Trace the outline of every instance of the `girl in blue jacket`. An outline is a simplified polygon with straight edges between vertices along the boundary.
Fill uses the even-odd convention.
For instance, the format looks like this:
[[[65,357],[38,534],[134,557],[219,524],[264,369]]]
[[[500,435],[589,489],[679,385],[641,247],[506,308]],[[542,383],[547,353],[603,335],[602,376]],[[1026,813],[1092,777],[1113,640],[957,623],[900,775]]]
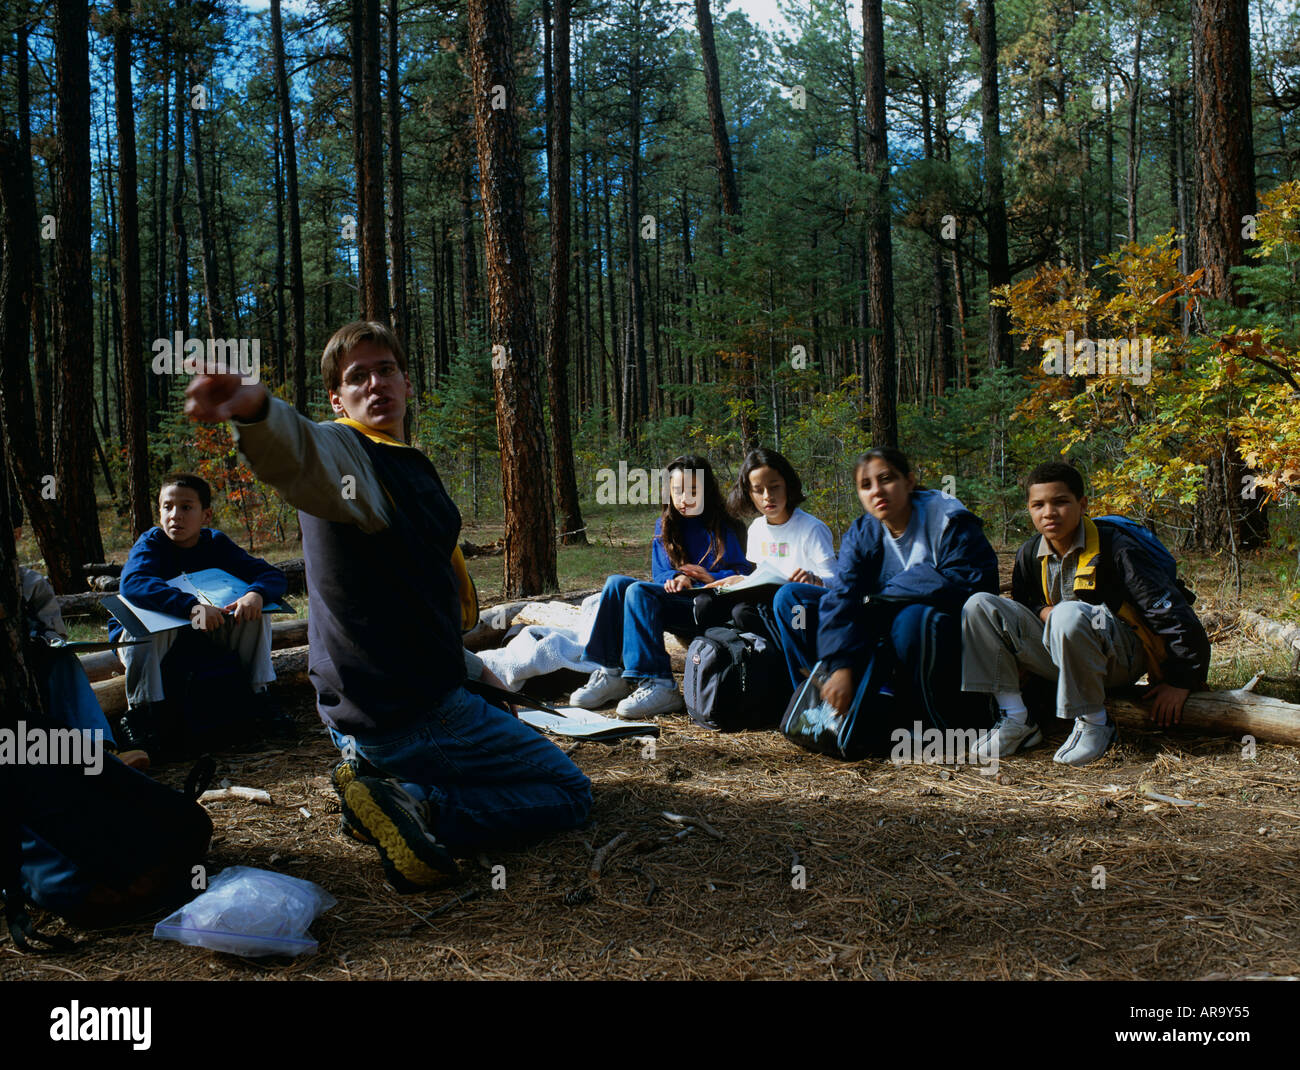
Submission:
[[[819,657],[828,676],[820,695],[843,715],[852,703],[859,674],[871,656],[893,657],[893,687],[900,710],[937,728],[959,727],[987,716],[987,711],[963,699],[955,673],[939,669],[960,663],[960,613],[964,601],[978,591],[998,592],[997,558],[982,530],[982,521],[947,493],[919,489],[906,455],[886,446],[863,453],[855,468],[855,484],[865,512],[842,537],[836,575],[823,595],[800,584],[783,586],[774,605],[783,640],[800,666],[809,670]]]
[[[701,632],[694,618],[694,588],[753,569],[742,548],[737,525],[727,511],[716,478],[706,457],[684,454],[667,465],[668,498],[654,532],[651,557],[653,581],[644,583],[623,575],[610,576],[605,582],[591,636],[585,650],[586,657],[600,666],[571,697],[572,705],[597,710],[618,699],[617,716],[633,721],[682,709],[684,704],[671,673],[671,664],[662,639],[666,631],[685,636]]]

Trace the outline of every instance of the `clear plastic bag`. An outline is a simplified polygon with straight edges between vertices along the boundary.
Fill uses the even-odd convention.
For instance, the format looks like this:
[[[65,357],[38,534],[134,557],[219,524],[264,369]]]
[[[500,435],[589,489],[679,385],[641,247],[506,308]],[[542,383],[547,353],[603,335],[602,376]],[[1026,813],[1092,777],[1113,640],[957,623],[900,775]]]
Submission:
[[[316,952],[319,943],[306,932],[315,917],[336,905],[337,900],[317,884],[307,880],[253,867],[236,866],[225,869],[212,880],[207,890],[155,926],[154,938],[248,956],[285,955],[294,956]]]

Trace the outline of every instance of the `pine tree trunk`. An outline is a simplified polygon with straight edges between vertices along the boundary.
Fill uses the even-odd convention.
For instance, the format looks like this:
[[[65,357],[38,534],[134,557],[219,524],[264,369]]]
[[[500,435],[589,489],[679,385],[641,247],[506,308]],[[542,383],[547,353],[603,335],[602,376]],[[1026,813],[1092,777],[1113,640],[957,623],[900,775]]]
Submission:
[[[155,123],[160,133],[160,147],[154,161],[154,168],[157,181],[153,209],[154,237],[154,339],[171,336],[171,328],[168,321],[167,280],[167,246],[168,164],[170,153],[170,79],[163,77],[160,102]],[[149,430],[156,430],[160,425],[162,406],[162,390],[159,376],[151,374],[146,377],[150,405],[149,416]],[[161,54],[165,57],[168,53],[169,36],[164,29]]]
[[[208,314],[209,327],[208,332],[210,338],[223,339],[227,336],[224,307],[221,301],[211,210],[204,173],[204,164],[199,119],[200,109],[193,107],[192,101],[188,108],[194,165],[195,189],[199,221],[201,256],[201,271]],[[192,65],[190,70],[197,75]]]
[[[94,482],[94,431],[87,414],[91,412],[94,356],[92,347],[90,96],[88,30],[88,6],[75,0],[56,0],[54,20],[55,57],[60,88],[56,101],[58,179],[55,192],[55,279],[54,351],[58,356],[59,388],[54,412],[55,436],[54,463],[57,493],[69,517],[75,519],[69,534],[77,564],[103,560]],[[85,580],[79,575],[73,578],[71,589],[85,589]]]
[[[550,206],[550,257],[547,340],[545,357],[551,425],[551,437],[563,544],[584,546],[587,542],[579,501],[573,453],[568,376],[569,354],[570,185],[570,0],[555,0],[553,42],[547,53],[548,198]],[[550,18],[545,4],[543,18]]]
[[[1132,73],[1129,88],[1126,167],[1127,236],[1130,243],[1137,242],[1137,201],[1139,184],[1140,148],[1138,128],[1142,93],[1141,69],[1143,34],[1143,24],[1139,17],[1135,40]]]
[[[638,30],[634,28],[630,89],[630,136],[631,155],[628,186],[627,215],[629,308],[627,342],[625,349],[625,386],[624,441],[635,441],[639,428],[633,416],[644,422],[648,416],[648,406],[644,338],[644,302],[641,278],[641,210],[640,187],[643,89],[640,77],[641,43]]]
[[[1256,212],[1248,14],[1248,0],[1194,0],[1192,14],[1192,45],[1196,127],[1195,138],[1196,226],[1199,264],[1206,270],[1200,285],[1214,298],[1245,304],[1235,290],[1229,269],[1246,262],[1243,218]]]
[[[291,319],[290,339],[294,405],[298,412],[305,414],[307,410],[305,296],[296,150],[286,66],[280,6],[280,0],[272,0],[271,14],[276,86],[284,151],[286,188],[285,195],[288,204],[289,240],[289,276]]]
[[[8,490],[0,496],[0,727],[12,730],[19,720],[37,721],[40,717],[41,701],[36,679],[26,663],[24,653],[23,617],[17,571],[17,556],[12,532],[18,518],[10,514]],[[10,877],[9,860],[4,854],[16,846],[7,839],[18,832],[10,823],[14,800],[8,797],[12,772],[7,763],[0,769],[0,815],[0,858],[6,868],[0,878],[7,886]],[[13,459],[7,454],[4,435],[0,435],[0,473],[8,472]],[[6,249],[11,234],[25,244],[26,239],[5,226]],[[17,325],[0,323],[0,335]],[[25,350],[28,324],[24,324],[21,330]],[[8,166],[15,166],[18,162],[15,151],[8,161]],[[9,275],[7,254],[4,267],[0,269],[0,275]],[[0,143],[10,141],[6,130],[0,137]],[[25,230],[29,221],[23,218],[19,228]],[[14,918],[6,916],[6,921],[13,926]],[[0,352],[0,360],[7,360],[7,354]],[[10,150],[16,148],[16,142],[10,142]],[[8,182],[1,176],[0,183]]]
[[[126,494],[133,539],[152,526],[147,429],[148,406],[146,401],[141,295],[141,275],[134,106],[131,82],[131,0],[114,0],[117,19],[114,29],[114,69],[119,167],[122,356],[123,440],[127,453]]]
[[[998,50],[993,0],[980,0],[981,125],[985,156],[985,205],[988,239],[988,286],[991,298],[993,289],[1011,282],[1001,146],[999,93],[997,63]],[[988,367],[1014,367],[1008,310],[990,304],[988,324]]]
[[[707,105],[722,199],[723,212],[731,229],[735,229],[740,211],[740,201],[722,102],[712,19],[709,0],[695,0],[696,17],[702,53]]]
[[[489,339],[493,346],[493,374],[505,517],[504,592],[507,598],[540,593],[557,587],[551,472],[543,424],[538,369],[539,358],[525,208],[525,183],[516,112],[519,107],[514,78],[510,0],[469,0],[469,60],[472,73],[489,308]],[[493,109],[496,87],[501,87],[506,107]]]
[[[1195,0],[1192,12],[1192,54],[1196,136],[1196,221],[1198,260],[1205,271],[1200,284],[1211,297],[1244,306],[1247,300],[1236,289],[1229,270],[1245,262],[1246,242],[1242,233],[1246,216],[1255,214],[1254,155],[1251,110],[1251,81],[1249,35],[1249,6],[1246,0]],[[1200,497],[1199,540],[1202,546],[1252,547],[1267,539],[1267,516],[1258,502],[1243,502],[1239,496],[1245,471],[1234,439],[1228,438],[1221,457],[1213,458],[1207,489]],[[1222,498],[1209,492],[1209,486],[1219,488]]]
[[[406,258],[405,211],[403,185],[401,127],[402,106],[398,52],[398,0],[387,0],[388,40],[388,81],[389,199],[391,214],[389,225],[389,251],[391,264],[390,287],[394,331],[402,345],[409,352],[409,318],[405,268]]]
[[[0,433],[0,451],[8,442],[9,462],[53,586],[60,593],[86,589],[79,570],[63,495],[46,496],[51,458],[42,454],[29,367],[31,307],[35,300],[33,262],[39,253],[31,223],[37,214],[24,168],[31,163],[8,132],[0,129]],[[7,522],[0,531],[0,543],[7,539],[12,546],[12,531]],[[8,486],[0,494],[0,508],[8,508]],[[12,577],[12,564],[6,574]]]
[[[358,174],[360,261],[364,264],[359,295],[361,318],[390,324],[388,271],[384,231],[384,167],[380,72],[381,64],[379,21],[379,0],[354,0],[354,25],[359,34],[355,45],[360,68],[360,82],[355,91],[356,122],[359,135]]]
[[[482,326],[479,306],[478,283],[472,204],[472,166],[469,159],[469,146],[465,146],[465,162],[460,174],[460,249],[462,329],[464,339],[468,341],[477,329],[481,332]]]
[[[32,278],[31,323],[33,338],[34,397],[39,455],[51,463],[53,455],[53,422],[54,387],[47,339],[45,309],[46,291],[38,237],[39,219],[34,210],[27,219],[34,254],[29,261]],[[35,201],[30,124],[30,91],[28,41],[31,26],[25,18],[19,20],[16,36],[17,56],[17,89],[18,139],[20,176],[26,187],[25,199],[34,205]]]
[[[886,119],[885,63],[881,0],[864,0],[864,84],[866,135],[864,142],[864,168],[875,181],[867,237],[866,277],[870,290],[870,324],[872,331],[867,343],[871,399],[872,440],[875,445],[896,446],[898,441],[896,406],[897,362],[895,340],[891,214],[889,200],[889,164]]]

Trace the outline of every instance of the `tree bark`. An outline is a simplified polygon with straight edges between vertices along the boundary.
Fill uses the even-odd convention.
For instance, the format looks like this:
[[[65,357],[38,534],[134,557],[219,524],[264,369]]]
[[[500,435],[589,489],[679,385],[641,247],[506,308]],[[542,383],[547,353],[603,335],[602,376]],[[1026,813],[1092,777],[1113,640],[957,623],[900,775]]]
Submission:
[[[571,110],[570,37],[570,0],[555,0],[553,41],[547,55],[548,196],[550,207],[550,264],[546,356],[548,397],[551,419],[551,436],[563,544],[584,546],[587,542],[579,501],[573,453],[568,376],[569,358],[570,207],[570,114]],[[549,20],[548,3],[544,3],[544,17]]]
[[[40,718],[41,702],[37,683],[24,658],[23,615],[21,609],[21,592],[17,579],[17,556],[13,536],[14,518],[10,514],[8,488],[0,497],[0,727],[12,729],[19,720],[36,720]],[[0,765],[0,838],[0,851],[7,852],[18,845],[7,841],[18,830],[10,824],[14,799],[9,798],[11,769]],[[9,240],[27,243],[21,233],[30,221],[6,219],[5,233],[6,253],[0,277],[6,278],[15,291],[21,289],[30,294],[30,287],[13,278],[9,263]],[[4,173],[16,164],[16,143],[5,130],[0,136],[0,150],[9,154]],[[0,435],[0,473],[7,473],[10,461],[5,446],[5,436]],[[24,348],[23,361],[25,371],[28,324],[24,323],[21,330]],[[0,324],[0,335],[13,330],[17,325],[8,321]],[[0,350],[0,357],[7,365],[9,354]],[[29,309],[15,307],[15,311],[29,313]],[[0,175],[0,183],[7,185],[8,179]],[[10,309],[6,304],[3,309],[7,317]],[[6,884],[11,873],[4,874]],[[6,917],[11,926],[15,919]]]
[[[141,299],[141,275],[134,105],[131,78],[131,0],[115,0],[116,22],[114,26],[114,70],[119,162],[120,238],[123,426],[122,434],[127,453],[126,494],[133,540],[152,526],[147,429],[148,410],[143,359],[143,333]]]
[[[1197,248],[1199,265],[1205,269],[1200,286],[1213,298],[1244,306],[1247,299],[1235,289],[1230,269],[1246,262],[1245,217],[1256,212],[1249,35],[1249,6],[1246,0],[1195,0],[1192,11],[1192,57],[1196,145],[1195,160]],[[1248,505],[1239,498],[1244,470],[1234,438],[1228,438],[1222,455],[1212,459],[1212,471],[1200,501],[1202,513],[1197,524],[1202,545],[1248,548],[1260,545],[1267,537],[1267,514],[1256,500]],[[1219,487],[1223,497],[1214,496],[1209,487]]]
[[[55,192],[55,235],[56,297],[54,325],[54,350],[58,355],[58,393],[54,414],[56,491],[72,524],[68,537],[78,562],[100,560],[103,556],[94,485],[94,431],[90,420],[94,355],[92,346],[90,96],[88,30],[88,6],[75,0],[57,0],[54,11],[54,43],[60,90],[56,97],[58,179]],[[78,574],[72,584],[84,587],[84,580]]]
[[[381,118],[379,0],[353,0],[354,76],[360,75],[353,94],[357,143],[358,229],[360,240],[359,262],[362,266],[359,295],[361,318],[390,324],[388,273],[384,237],[383,138]]]
[[[697,26],[700,38],[706,90],[707,105],[722,199],[723,213],[727,217],[729,229],[735,230],[740,211],[740,201],[721,97],[719,74],[709,0],[695,0]]]
[[[1195,138],[1196,226],[1199,265],[1205,269],[1201,284],[1210,296],[1242,306],[1245,299],[1236,293],[1229,269],[1245,263],[1244,217],[1256,212],[1248,12],[1248,0],[1194,0],[1192,14],[1193,89],[1195,97]]]
[[[17,30],[17,94],[18,140],[20,176],[26,187],[25,198],[34,206],[28,220],[33,254],[29,261],[32,274],[32,297],[30,311],[33,336],[34,397],[39,454],[48,461],[53,457],[53,419],[54,391],[46,330],[44,273],[39,249],[38,218],[34,209],[35,201],[30,124],[30,91],[28,41],[31,26],[26,19],[20,19]]]
[[[525,179],[516,116],[517,103],[512,52],[512,24],[509,0],[469,0],[469,42],[488,286],[489,340],[493,346],[493,373],[505,519],[504,589],[507,597],[534,594],[557,587],[551,474],[540,399],[537,332],[525,209]],[[505,108],[492,108],[497,94],[504,95]]]
[[[208,316],[208,333],[210,338],[223,339],[227,336],[224,307],[221,300],[212,217],[204,171],[204,164],[199,119],[200,109],[194,107],[192,97],[188,104],[189,120],[194,163],[195,191],[199,220],[201,259],[201,271]],[[190,72],[196,76],[198,72],[192,62]]]
[[[882,0],[863,0],[865,118],[864,167],[875,182],[867,231],[866,277],[870,290],[869,312],[872,331],[867,343],[871,399],[872,438],[875,445],[897,446],[896,387],[897,363],[895,340],[891,214],[889,196],[889,164],[886,121],[886,100]]]
[[[0,450],[7,444],[10,465],[55,591],[85,590],[64,506],[64,498],[45,495],[50,458],[41,452],[29,366],[31,306],[34,301],[34,273],[29,267],[37,255],[36,236],[30,225],[36,210],[31,194],[31,185],[23,176],[24,157],[17,142],[6,131],[0,130],[0,343]],[[5,485],[2,508],[8,509],[7,469],[0,465],[0,479]],[[0,538],[12,540],[12,531],[6,522]]]
[[[290,101],[281,18],[280,0],[272,0],[271,15],[276,87],[279,104],[280,120],[284,149],[284,159],[289,230],[290,340],[294,405],[298,412],[305,414],[307,410],[305,298],[296,146]]]
[[[409,352],[410,345],[406,277],[406,247],[401,138],[401,95],[398,56],[398,0],[387,0],[388,37],[387,72],[388,77],[389,197],[391,215],[389,223],[390,289],[394,331],[402,345]]]
[[[1001,146],[999,93],[997,64],[998,48],[993,0],[979,0],[982,137],[985,151],[985,206],[988,241],[988,286],[991,298],[993,289],[1011,282]],[[1008,310],[990,304],[988,326],[988,364],[990,368],[1014,366]]]
[[[1143,37],[1143,22],[1139,15],[1135,38],[1132,73],[1128,89],[1128,109],[1126,167],[1127,238],[1130,243],[1137,242],[1137,202],[1140,172],[1140,144],[1138,131],[1142,93],[1141,68]]]

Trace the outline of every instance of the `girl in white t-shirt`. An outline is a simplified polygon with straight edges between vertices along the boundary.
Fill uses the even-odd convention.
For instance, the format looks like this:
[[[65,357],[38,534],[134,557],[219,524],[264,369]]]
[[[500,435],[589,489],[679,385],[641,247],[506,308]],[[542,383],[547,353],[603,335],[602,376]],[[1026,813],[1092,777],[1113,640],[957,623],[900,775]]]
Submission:
[[[835,571],[835,557],[832,534],[828,526],[799,507],[805,499],[801,479],[788,460],[777,451],[761,448],[750,451],[742,464],[737,482],[730,495],[729,508],[733,515],[758,514],[748,528],[746,557],[757,566],[770,565],[787,580],[824,587]],[[736,576],[719,581],[715,586],[727,586],[746,577]]]

